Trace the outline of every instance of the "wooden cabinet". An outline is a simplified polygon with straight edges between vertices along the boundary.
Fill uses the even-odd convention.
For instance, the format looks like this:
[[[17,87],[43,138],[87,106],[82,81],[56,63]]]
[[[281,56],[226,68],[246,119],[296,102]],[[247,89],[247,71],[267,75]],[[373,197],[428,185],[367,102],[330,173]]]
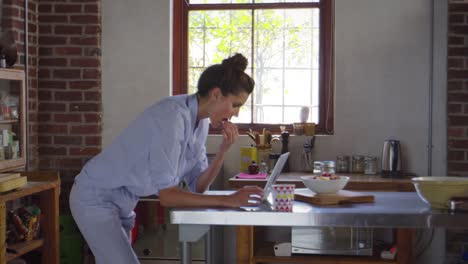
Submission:
[[[0,195],[0,264],[4,264],[33,250],[40,250],[42,253],[42,259],[41,263],[46,264],[59,264],[59,200],[60,180],[58,172],[21,172],[22,176],[27,176],[28,182],[26,185],[16,190],[5,193]],[[34,240],[11,245],[6,245],[6,203],[29,195],[37,195],[39,202],[38,206],[41,210],[40,237]],[[16,251],[16,254],[6,253],[7,247]]]
[[[25,83],[25,75],[24,70],[12,69],[6,69],[0,68],[0,171],[9,171],[16,169],[24,168],[26,164],[26,114]]]

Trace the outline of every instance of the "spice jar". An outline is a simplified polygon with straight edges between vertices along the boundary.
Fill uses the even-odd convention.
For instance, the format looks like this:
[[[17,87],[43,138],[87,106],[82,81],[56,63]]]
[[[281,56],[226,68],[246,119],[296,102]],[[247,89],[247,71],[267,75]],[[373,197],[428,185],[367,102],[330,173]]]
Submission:
[[[375,175],[377,172],[377,167],[376,169],[377,163],[377,158],[373,156],[366,156],[364,159],[364,164],[365,162],[364,169],[364,174]]]
[[[364,157],[360,155],[353,155],[352,158],[352,173],[363,173],[364,171]]]
[[[349,156],[343,155],[339,155],[335,158],[337,159],[336,164],[336,172],[339,173],[345,173],[349,172]]]
[[[321,161],[315,161],[313,164],[313,173],[316,175],[320,176],[322,172],[322,168],[323,164]]]
[[[330,176],[335,174],[335,162],[333,161],[322,161],[322,171],[321,175],[323,175]]]

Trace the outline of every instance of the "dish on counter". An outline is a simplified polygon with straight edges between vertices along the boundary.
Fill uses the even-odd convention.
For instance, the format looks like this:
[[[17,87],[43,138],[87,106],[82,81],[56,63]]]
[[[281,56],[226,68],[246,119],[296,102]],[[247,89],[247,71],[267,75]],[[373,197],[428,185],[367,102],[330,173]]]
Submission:
[[[426,177],[417,177],[410,179],[414,185],[418,195],[422,201],[434,208],[445,209],[449,208],[449,201],[452,197],[463,196],[468,196],[468,178],[464,177],[434,176],[430,176]]]
[[[343,189],[351,177],[346,176],[336,176],[338,175],[325,176],[301,176],[301,180],[303,181],[304,185],[312,191],[318,194],[334,194]]]

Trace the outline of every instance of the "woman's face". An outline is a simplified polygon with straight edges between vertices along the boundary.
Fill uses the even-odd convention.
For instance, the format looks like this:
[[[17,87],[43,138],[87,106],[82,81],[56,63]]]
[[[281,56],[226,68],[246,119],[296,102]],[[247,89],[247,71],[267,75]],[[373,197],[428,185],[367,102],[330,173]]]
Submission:
[[[213,127],[218,128],[222,127],[223,120],[230,120],[234,116],[238,116],[240,108],[246,101],[248,98],[249,94],[243,91],[236,95],[231,94],[227,96],[219,95],[215,101],[213,108],[213,110],[210,115],[210,121]]]

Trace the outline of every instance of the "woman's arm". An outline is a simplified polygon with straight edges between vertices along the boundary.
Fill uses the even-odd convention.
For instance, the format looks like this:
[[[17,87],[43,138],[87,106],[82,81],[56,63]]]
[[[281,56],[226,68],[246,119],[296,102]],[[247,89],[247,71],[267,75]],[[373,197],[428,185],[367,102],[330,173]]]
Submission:
[[[218,174],[222,166],[225,154],[233,143],[236,141],[239,135],[237,126],[226,120],[223,124],[223,141],[218,152],[208,168],[206,169],[198,179],[196,185],[196,192],[201,193],[207,190]]]
[[[263,196],[263,191],[260,187],[254,186],[247,186],[242,188],[230,195],[207,195],[189,192],[175,186],[160,190],[159,197],[161,204],[166,207],[207,207],[211,206],[216,207],[229,207],[252,206],[259,202]],[[252,201],[256,201],[253,204]]]

